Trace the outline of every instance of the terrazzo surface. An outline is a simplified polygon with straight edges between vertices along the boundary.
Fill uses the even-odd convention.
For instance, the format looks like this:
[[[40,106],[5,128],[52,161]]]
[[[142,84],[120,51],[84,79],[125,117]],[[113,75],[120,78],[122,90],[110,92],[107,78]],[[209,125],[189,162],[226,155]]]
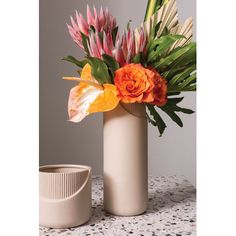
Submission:
[[[42,236],[81,236],[99,235],[114,236],[132,236],[177,236],[196,235],[196,190],[188,181],[181,177],[174,176],[168,177],[149,177],[149,197],[148,210],[142,215],[131,217],[123,217],[110,215],[103,210],[103,187],[102,178],[94,175],[92,183],[92,216],[89,222],[82,226],[63,230],[40,227],[39,235]]]

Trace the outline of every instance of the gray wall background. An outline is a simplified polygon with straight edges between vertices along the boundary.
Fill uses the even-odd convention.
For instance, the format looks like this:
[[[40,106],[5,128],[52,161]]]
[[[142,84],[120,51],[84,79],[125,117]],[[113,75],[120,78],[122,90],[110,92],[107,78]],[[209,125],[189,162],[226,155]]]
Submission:
[[[125,27],[129,19],[132,19],[132,26],[136,27],[142,22],[147,0],[118,0],[120,1],[111,0],[40,0],[40,111],[40,165],[46,164],[65,163],[86,164],[92,166],[93,170],[93,174],[102,174],[102,137],[102,114],[98,114],[90,115],[80,123],[72,123],[67,121],[67,103],[69,91],[75,83],[61,80],[62,76],[69,76],[76,75],[75,71],[76,67],[66,62],[60,60],[63,56],[72,55],[78,58],[82,57],[83,53],[73,42],[67,30],[66,23],[70,23],[69,16],[74,14],[76,9],[84,15],[86,11],[86,4],[97,6],[95,7],[107,6],[116,18],[121,30]],[[196,114],[191,115],[183,115],[184,128],[180,128],[168,119],[166,119],[168,127],[162,138],[158,138],[158,133],[155,127],[149,126],[148,134],[149,142],[149,174],[158,176],[163,175],[183,175],[195,185],[196,183]],[[179,19],[182,21],[191,15],[196,20],[195,4],[195,0],[177,0],[177,4],[179,9]],[[185,93],[186,97],[182,103],[182,105],[196,110],[196,95],[193,93]]]

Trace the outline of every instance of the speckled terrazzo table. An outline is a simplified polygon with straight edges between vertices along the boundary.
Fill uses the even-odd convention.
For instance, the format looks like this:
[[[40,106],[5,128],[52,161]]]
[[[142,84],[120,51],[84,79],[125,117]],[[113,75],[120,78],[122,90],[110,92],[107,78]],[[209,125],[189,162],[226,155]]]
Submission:
[[[65,236],[69,235],[74,236],[88,236],[92,235],[121,236],[131,235],[138,236],[177,236],[196,235],[196,212],[195,208],[196,204],[195,200],[196,196],[196,190],[188,181],[181,177],[172,176],[170,177],[149,177],[149,203],[147,212],[142,215],[131,217],[123,217],[111,215],[103,211],[103,189],[102,178],[98,176],[94,176],[93,179],[92,189],[93,207],[92,216],[89,222],[82,226],[63,230],[46,228],[40,227],[40,236]]]

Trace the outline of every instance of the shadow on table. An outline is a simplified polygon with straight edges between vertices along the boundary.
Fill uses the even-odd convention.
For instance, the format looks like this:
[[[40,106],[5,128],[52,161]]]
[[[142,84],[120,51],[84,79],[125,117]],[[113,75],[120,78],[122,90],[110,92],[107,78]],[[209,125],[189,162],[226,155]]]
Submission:
[[[156,213],[164,211],[176,207],[178,208],[178,205],[185,202],[186,201],[191,202],[191,201],[195,202],[196,194],[196,189],[191,185],[187,182],[185,182],[178,184],[177,182],[175,187],[171,188],[167,188],[163,191],[160,191],[160,189],[149,189],[149,193],[148,208],[146,212],[144,214],[148,215],[150,213],[152,214],[156,212]],[[114,221],[116,217],[116,220],[119,216],[114,216],[106,212],[103,208],[103,202],[101,199],[93,208],[92,216],[90,220],[87,224],[91,225],[101,223],[104,221],[108,222],[109,221]],[[122,217],[120,216],[121,219]]]

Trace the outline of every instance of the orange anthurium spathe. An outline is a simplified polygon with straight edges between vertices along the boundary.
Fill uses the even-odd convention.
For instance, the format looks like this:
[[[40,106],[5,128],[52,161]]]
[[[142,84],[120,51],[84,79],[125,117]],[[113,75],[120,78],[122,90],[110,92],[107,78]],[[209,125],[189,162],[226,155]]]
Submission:
[[[81,74],[81,78],[73,77],[64,77],[63,79],[78,81],[80,84],[71,89],[69,97],[68,108],[69,120],[73,122],[79,122],[87,116],[92,113],[109,111],[115,108],[119,104],[119,100],[117,96],[118,93],[114,84],[105,84],[101,85],[92,77],[91,68],[90,64],[86,64],[82,70]]]

